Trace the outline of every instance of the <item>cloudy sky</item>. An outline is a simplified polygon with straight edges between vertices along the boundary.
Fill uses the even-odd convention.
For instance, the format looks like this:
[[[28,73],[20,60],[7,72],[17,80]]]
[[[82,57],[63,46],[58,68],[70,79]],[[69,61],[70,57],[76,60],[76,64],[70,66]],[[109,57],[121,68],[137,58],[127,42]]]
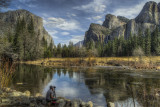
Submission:
[[[131,19],[132,18],[136,17],[143,7],[146,2],[151,0],[12,0],[11,6],[7,9],[3,9],[5,10],[3,11],[20,9],[25,9],[43,18],[44,26],[49,33],[53,38],[55,44],[61,43],[64,44],[68,44],[70,40],[71,41],[75,43],[84,39],[85,32],[89,27],[90,23],[93,23],[102,24],[105,18],[105,15],[110,13],[111,14],[124,16]],[[152,0],[158,3],[160,0]]]

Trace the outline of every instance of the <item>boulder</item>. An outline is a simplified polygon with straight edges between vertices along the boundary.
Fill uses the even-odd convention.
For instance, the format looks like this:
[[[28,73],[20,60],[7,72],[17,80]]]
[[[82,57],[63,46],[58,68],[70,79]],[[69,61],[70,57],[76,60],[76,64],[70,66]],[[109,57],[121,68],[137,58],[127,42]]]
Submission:
[[[138,35],[140,29],[144,37],[146,29],[149,29],[151,33],[158,27],[160,26],[160,2],[159,4],[155,3],[157,2],[151,1],[145,4],[143,8],[139,14],[136,18],[132,19],[131,20],[121,16],[116,16],[111,14],[107,14],[103,23],[103,25],[94,24],[92,23],[89,28],[89,29],[86,33],[84,39],[84,45],[88,43],[88,42],[92,40],[95,42],[108,43],[109,40],[113,40],[116,36],[118,38],[123,35],[124,39],[128,39],[131,33],[133,34],[131,35]]]
[[[71,100],[71,107],[79,107],[79,105],[77,101],[73,100],[72,102]]]
[[[24,92],[25,96],[30,97],[30,93],[31,95],[30,91],[26,91]]]
[[[111,102],[108,102],[107,105],[107,107],[115,107],[115,104]]]
[[[42,97],[42,94],[38,93],[36,93],[35,97]]]
[[[65,107],[66,103],[67,102],[63,99],[60,99],[56,102],[59,104],[58,107]]]
[[[13,97],[17,97],[25,95],[24,94],[20,92],[15,91],[8,94],[10,95],[8,96]]]
[[[104,22],[103,25],[104,26],[109,29],[114,29],[118,27],[123,26],[125,23],[126,25],[126,22],[122,20],[122,17],[119,17],[119,18],[111,14],[107,14]],[[123,18],[123,19],[124,19],[125,18]],[[127,19],[127,18],[126,17],[126,19]]]
[[[89,28],[89,29],[85,34],[84,43],[83,41],[84,45],[85,45],[92,40],[94,41],[92,42],[99,42],[103,43],[105,39],[110,33],[111,31],[107,28],[103,26],[98,24],[94,24],[92,23]]]
[[[90,101],[87,103],[88,107],[93,107],[93,102]]]
[[[12,101],[10,100],[12,99],[6,98],[2,98],[1,101],[1,105],[4,105],[2,104],[6,105],[10,105]]]
[[[86,107],[86,103],[85,102],[81,102],[80,106],[82,107]]]

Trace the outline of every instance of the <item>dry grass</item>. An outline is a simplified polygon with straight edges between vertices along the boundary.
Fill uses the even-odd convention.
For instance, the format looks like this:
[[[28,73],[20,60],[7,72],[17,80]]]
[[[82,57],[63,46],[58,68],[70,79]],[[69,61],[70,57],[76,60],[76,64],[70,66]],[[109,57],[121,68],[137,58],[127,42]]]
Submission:
[[[139,57],[94,57],[78,58],[50,58],[42,59],[35,61],[31,61],[23,62],[21,63],[34,64],[38,65],[53,66],[96,66],[94,65],[103,66],[113,65],[116,66],[131,66],[137,68],[145,68],[145,69],[149,68],[153,69],[152,68],[160,69],[160,56],[156,56],[148,57],[145,56],[141,58],[142,60],[139,59]]]
[[[12,80],[13,74],[15,70],[14,64],[9,65],[11,64],[8,62],[3,62],[5,63],[1,63],[0,66],[0,89],[4,89],[3,88],[8,86],[9,82]]]

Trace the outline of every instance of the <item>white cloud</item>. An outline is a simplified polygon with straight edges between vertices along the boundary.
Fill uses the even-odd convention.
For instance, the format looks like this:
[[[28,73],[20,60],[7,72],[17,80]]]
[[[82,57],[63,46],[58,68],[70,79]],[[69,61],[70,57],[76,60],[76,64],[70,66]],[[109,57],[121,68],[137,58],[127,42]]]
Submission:
[[[69,35],[71,33],[67,32],[63,32],[60,34],[65,35]]]
[[[3,12],[10,11],[16,10],[12,8],[1,8],[2,13]]]
[[[95,23],[97,23],[102,25],[103,21],[100,20]]]
[[[70,18],[78,16],[77,15],[73,13],[67,13],[67,16]]]
[[[79,6],[73,7],[73,9],[81,10],[86,12],[90,12],[97,13],[104,12],[106,9],[106,5],[110,2],[107,0],[93,0],[93,1],[87,4]]]
[[[80,41],[84,40],[84,35],[80,35],[74,36],[72,34],[72,37],[69,41],[72,41],[74,44]],[[68,42],[68,43],[69,43],[70,42]]]
[[[98,20],[102,18],[102,16],[97,16],[93,17],[94,20]]]
[[[49,32],[48,30],[49,34],[54,35],[58,33],[58,31],[54,30],[50,31]]]
[[[31,2],[32,1],[32,2],[37,0],[18,0],[20,1],[18,2],[24,3]]]
[[[55,30],[48,30],[48,33],[54,38],[52,39],[57,39],[59,38],[55,35],[59,32]]]
[[[128,7],[124,7],[119,9],[116,9],[113,13],[114,15],[119,16],[124,16],[131,19],[134,18],[139,14],[146,2],[151,1],[149,0],[144,0],[138,4],[134,6],[130,6],[128,9]],[[160,3],[160,0],[153,0],[158,3],[159,1]]]
[[[73,16],[78,16],[75,14],[70,14]]]
[[[59,29],[68,31],[73,30],[82,30],[81,26],[80,28],[80,23],[77,21],[72,19],[68,20],[62,18],[50,17],[48,19],[43,21],[45,26],[51,28],[58,28]]]
[[[98,15],[100,16],[96,16],[85,18],[91,21],[95,20],[99,20],[103,18],[103,15]]]
[[[54,35],[51,35],[53,39],[58,39],[58,37]]]
[[[26,5],[31,8],[37,7],[37,5],[31,4]]]

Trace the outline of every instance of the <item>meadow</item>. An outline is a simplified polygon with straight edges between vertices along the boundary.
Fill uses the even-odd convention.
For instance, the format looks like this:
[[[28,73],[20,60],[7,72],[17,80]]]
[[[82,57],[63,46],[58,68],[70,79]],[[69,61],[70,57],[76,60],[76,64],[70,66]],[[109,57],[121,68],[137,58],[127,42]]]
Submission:
[[[160,56],[151,56],[149,57],[144,56],[140,57],[89,57],[67,58],[50,58],[42,59],[34,61],[30,61],[22,62],[20,63],[32,64],[36,65],[53,66],[127,66],[138,69],[160,69]]]

